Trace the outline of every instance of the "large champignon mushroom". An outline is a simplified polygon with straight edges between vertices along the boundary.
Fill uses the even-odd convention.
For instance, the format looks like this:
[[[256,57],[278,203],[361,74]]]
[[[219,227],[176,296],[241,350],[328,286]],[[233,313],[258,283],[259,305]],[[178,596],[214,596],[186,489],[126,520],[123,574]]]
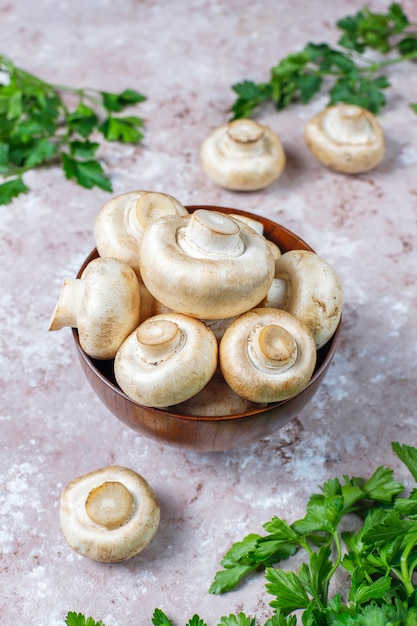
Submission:
[[[289,312],[303,322],[310,330],[315,340],[317,349],[321,348],[333,335],[339,323],[341,317],[343,301],[343,291],[338,275],[332,266],[324,259],[314,252],[306,250],[290,250],[281,255],[275,262],[275,277],[271,285],[269,296],[266,300],[267,307],[273,305]]]
[[[129,264],[139,276],[139,246],[144,231],[151,223],[162,215],[185,215],[189,212],[177,199],[167,194],[156,192],[140,190],[121,194],[113,198],[102,207],[96,217],[94,225],[94,236],[97,249],[101,257],[113,257]]]
[[[70,482],[63,491],[60,498],[60,525],[64,536],[69,546],[78,553],[93,560],[104,562],[117,562],[133,557],[143,550],[154,537],[160,521],[160,509],[155,493],[144,478],[129,468],[118,466],[108,466],[81,476]]]
[[[249,119],[237,119],[214,130],[203,142],[200,151],[200,155],[202,166],[205,172],[215,183],[226,188],[241,191],[257,190],[268,186],[280,176],[285,166],[285,154],[280,139],[272,130]]]
[[[68,326],[78,329],[80,344],[86,354],[97,359],[112,359],[126,337],[137,327],[140,317],[140,292],[138,279],[134,271],[129,265],[114,258],[95,258],[87,265],[80,278],[64,280],[59,298],[51,318],[49,330],[54,331]]]
[[[253,402],[276,402],[292,397],[305,388],[313,373],[317,356],[314,339],[304,324],[285,311],[272,308],[256,308],[238,317],[225,332],[219,346],[219,358],[221,370],[226,381],[236,393]]]
[[[265,297],[274,275],[274,255],[266,239],[241,221],[235,220],[221,212],[199,209],[189,216],[167,216],[148,226],[143,236],[140,255],[140,270],[145,285],[157,300],[172,310],[202,319],[221,319],[235,316],[255,306]]]
[[[122,390],[133,400],[143,405],[162,408],[185,401],[200,391],[212,377],[216,369],[218,361],[218,345],[214,334],[202,321],[176,313],[168,313],[154,316],[142,323],[125,341],[117,352],[114,364],[115,377]]]
[[[382,160],[385,150],[384,134],[374,114],[367,110],[355,105],[341,103],[336,105],[328,107],[313,117],[305,126],[305,139],[308,147],[312,153],[318,160],[331,169],[348,174],[355,174],[368,171],[376,167]]]

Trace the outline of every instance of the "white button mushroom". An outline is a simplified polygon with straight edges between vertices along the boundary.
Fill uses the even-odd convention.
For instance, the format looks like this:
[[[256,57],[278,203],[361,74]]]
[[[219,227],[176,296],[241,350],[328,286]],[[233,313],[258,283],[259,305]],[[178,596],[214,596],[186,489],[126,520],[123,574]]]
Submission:
[[[374,114],[367,110],[358,106],[340,103],[334,106],[328,107],[313,117],[305,126],[305,138],[308,148],[317,159],[329,168],[339,172],[354,174],[368,171],[376,167],[382,160],[385,150],[384,134]]]
[[[315,340],[317,349],[321,348],[333,335],[339,323],[341,317],[343,301],[343,291],[338,275],[332,266],[324,259],[314,252],[306,250],[290,250],[281,255],[275,262],[275,277],[271,286],[270,297],[267,301],[267,306],[272,304],[289,312],[303,322],[310,330]]]
[[[146,230],[142,239],[140,257],[140,270],[145,285],[156,299],[172,310],[202,319],[221,319],[235,316],[257,305],[265,297],[274,275],[274,256],[267,240],[253,229],[221,212],[200,209],[188,216],[166,216],[151,224]]]
[[[139,276],[139,246],[144,231],[150,223],[162,215],[173,214],[185,215],[189,213],[181,203],[172,196],[162,193],[139,190],[121,194],[113,198],[102,207],[96,217],[94,227],[94,236],[97,249],[100,257],[113,257],[129,264]]]
[[[285,311],[271,308],[258,308],[247,312],[236,319],[225,332],[219,346],[219,357],[221,370],[226,381],[236,393],[253,402],[277,402],[294,396],[306,386],[313,374],[317,356],[314,339],[304,324]]]
[[[170,407],[170,412],[197,417],[212,416],[229,416],[244,413],[248,411],[262,408],[266,404],[252,402],[237,394],[226,382],[219,367],[213,377],[200,392],[188,400],[175,406]]]
[[[212,377],[216,369],[218,361],[218,345],[214,334],[202,321],[176,313],[168,313],[151,317],[140,325],[125,341],[117,352],[114,364],[115,378],[122,390],[132,399],[142,405],[162,408],[185,401],[200,391]]]
[[[80,278],[64,280],[58,301],[51,318],[49,330],[53,331],[68,326],[78,329],[80,344],[83,350],[90,356],[97,359],[113,359],[123,341],[139,325],[140,313],[140,295],[139,284],[136,274],[129,265],[113,258],[96,258],[89,263]]]
[[[64,536],[69,546],[78,553],[93,560],[104,562],[117,562],[135,556],[147,546],[155,535],[160,519],[160,509],[155,493],[145,479],[131,469],[119,466],[108,466],[76,478],[65,487],[60,498],[60,525]]]
[[[237,119],[214,130],[203,142],[200,151],[200,156],[203,169],[209,178],[219,185],[234,190],[247,191],[261,189],[269,185],[280,176],[285,166],[285,154],[279,137],[268,128],[250,119]]]

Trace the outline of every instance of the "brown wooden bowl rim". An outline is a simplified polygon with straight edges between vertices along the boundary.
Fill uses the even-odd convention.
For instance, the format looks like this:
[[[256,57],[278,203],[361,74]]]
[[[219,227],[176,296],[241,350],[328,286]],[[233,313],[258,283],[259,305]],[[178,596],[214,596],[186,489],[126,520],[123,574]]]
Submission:
[[[93,359],[86,354],[80,344],[77,328],[71,328],[76,347],[86,364],[102,382],[107,387],[130,403],[136,405],[144,410],[164,416],[168,414],[172,417],[187,421],[200,421],[217,422],[239,419],[252,416],[283,407],[308,390],[328,367],[334,355],[339,338],[342,322],[341,318],[335,332],[329,341],[318,351],[318,355],[325,353],[323,359],[318,359],[318,363],[312,377],[308,383],[297,395],[276,403],[271,403],[260,408],[255,408],[243,413],[233,414],[222,416],[203,416],[187,415],[153,407],[142,405],[136,402],[123,392],[121,388],[106,377],[96,366]],[[188,211],[192,212],[198,209],[205,209],[238,214],[262,222],[264,226],[277,227],[289,236],[298,240],[304,249],[314,251],[306,242],[290,230],[271,220],[255,214],[241,210],[211,205],[191,205],[186,207]],[[99,256],[97,248],[94,248],[85,260],[78,272],[76,278],[79,278],[86,267],[93,259]]]

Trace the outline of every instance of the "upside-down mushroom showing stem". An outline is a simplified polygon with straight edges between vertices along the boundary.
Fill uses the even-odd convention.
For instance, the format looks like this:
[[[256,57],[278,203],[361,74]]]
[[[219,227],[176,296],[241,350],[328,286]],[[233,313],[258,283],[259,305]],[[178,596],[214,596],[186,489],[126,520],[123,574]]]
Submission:
[[[117,352],[114,364],[115,377],[120,387],[130,398],[143,405],[162,408],[185,401],[199,392],[211,378],[216,370],[218,359],[218,345],[214,334],[202,321],[179,314],[168,313],[154,316],[145,321],[126,340]]]
[[[149,226],[143,236],[140,255],[140,270],[145,285],[157,300],[172,310],[202,319],[221,319],[235,316],[258,304],[266,295],[274,275],[274,254],[266,239],[252,228],[220,212],[200,209],[188,216],[168,216],[160,219]]]
[[[258,308],[249,311],[236,319],[225,332],[219,346],[219,357],[221,370],[226,381],[236,393],[253,402],[277,402],[292,397],[301,391],[311,379],[316,361],[316,349],[313,337],[304,324],[285,311],[271,308]]]
[[[108,466],[81,476],[70,482],[63,491],[60,498],[60,525],[64,536],[69,546],[76,552],[93,560],[104,562],[117,562],[133,557],[143,550],[154,537],[160,521],[160,509],[155,493],[144,478],[129,468],[118,466]]]
[[[327,108],[313,117],[305,126],[305,139],[308,147],[314,156],[326,166],[336,171],[351,174],[366,172],[376,167],[382,160],[385,150],[385,141],[383,132],[374,114],[369,111],[358,106],[341,103]]]
[[[214,130],[203,142],[200,151],[200,156],[203,169],[209,178],[219,185],[226,188],[239,191],[249,191],[262,189],[276,180],[281,174],[285,166],[285,154],[279,137],[268,128],[250,119],[237,119]]]

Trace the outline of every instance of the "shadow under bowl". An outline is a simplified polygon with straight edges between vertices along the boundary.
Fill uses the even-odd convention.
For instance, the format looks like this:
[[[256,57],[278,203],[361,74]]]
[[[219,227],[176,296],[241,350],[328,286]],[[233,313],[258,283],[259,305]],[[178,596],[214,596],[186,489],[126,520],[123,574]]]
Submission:
[[[75,345],[82,368],[88,381],[103,404],[121,421],[136,432],[161,443],[186,449],[205,452],[224,451],[253,443],[272,434],[299,414],[319,388],[328,370],[336,349],[341,325],[340,321],[336,331],[326,345],[318,351],[316,368],[310,381],[302,391],[291,398],[240,414],[221,416],[194,416],[178,414],[170,411],[140,405],[128,397],[115,382],[112,360],[96,360],[88,356],[80,346],[77,329],[72,329]],[[291,250],[312,250],[312,248],[299,237],[282,226],[266,218],[235,209],[212,206],[188,206],[189,213],[199,209],[215,210],[244,216],[255,219],[263,224],[265,236],[278,245],[282,253]],[[99,256],[95,248],[87,258],[77,274],[77,279],[91,260]]]

